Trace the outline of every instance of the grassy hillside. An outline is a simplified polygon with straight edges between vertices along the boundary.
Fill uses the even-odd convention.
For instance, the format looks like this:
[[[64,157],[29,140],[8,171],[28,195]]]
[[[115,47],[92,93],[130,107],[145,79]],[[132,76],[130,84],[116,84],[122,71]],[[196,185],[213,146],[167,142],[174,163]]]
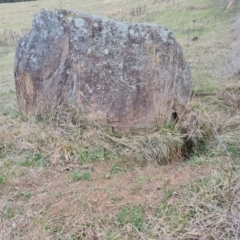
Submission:
[[[240,42],[239,37],[233,26],[238,9],[236,4],[225,14],[226,2],[218,0],[177,0],[173,1],[153,0],[90,0],[86,1],[70,0],[62,0],[62,8],[71,9],[89,13],[107,16],[120,21],[131,22],[153,22],[171,29],[183,48],[185,56],[191,67],[194,86],[188,113],[182,121],[174,126],[156,127],[155,131],[142,136],[107,132],[85,119],[72,124],[70,119],[78,117],[74,109],[70,109],[63,117],[70,121],[48,121],[39,117],[27,118],[20,114],[17,107],[13,71],[15,48],[19,37],[30,28],[33,16],[43,8],[54,9],[60,8],[60,1],[55,0],[49,1],[44,0],[9,4],[0,4],[0,239],[65,239],[73,240],[88,239],[92,240],[135,239],[214,239],[221,240],[240,239],[240,143],[240,81],[237,64],[239,61],[236,53]],[[188,149],[187,154],[183,155],[184,150]],[[136,16],[137,9],[140,14]]]

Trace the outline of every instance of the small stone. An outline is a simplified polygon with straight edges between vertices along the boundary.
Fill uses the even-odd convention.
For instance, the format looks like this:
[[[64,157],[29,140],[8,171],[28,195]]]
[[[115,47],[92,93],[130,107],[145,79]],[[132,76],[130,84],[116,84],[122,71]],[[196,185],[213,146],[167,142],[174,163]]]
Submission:
[[[110,173],[107,173],[105,178],[108,179],[110,179],[111,175]]]

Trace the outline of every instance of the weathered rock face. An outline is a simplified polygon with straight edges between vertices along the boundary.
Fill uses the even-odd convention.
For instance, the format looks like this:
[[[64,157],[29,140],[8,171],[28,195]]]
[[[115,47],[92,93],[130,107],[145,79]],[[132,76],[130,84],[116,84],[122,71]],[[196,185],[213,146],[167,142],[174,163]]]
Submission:
[[[118,22],[105,18],[71,11],[61,10],[50,11],[44,10],[35,16],[31,32],[21,38],[17,49],[15,61],[15,79],[18,103],[21,112],[26,113],[47,109],[51,109],[63,103],[72,103],[84,110],[89,117],[119,129],[126,127],[147,128],[170,120],[173,114],[181,115],[184,111],[190,95],[191,87],[191,78],[190,70],[184,59],[181,47],[177,44],[172,32],[162,27],[151,24],[130,24]]]

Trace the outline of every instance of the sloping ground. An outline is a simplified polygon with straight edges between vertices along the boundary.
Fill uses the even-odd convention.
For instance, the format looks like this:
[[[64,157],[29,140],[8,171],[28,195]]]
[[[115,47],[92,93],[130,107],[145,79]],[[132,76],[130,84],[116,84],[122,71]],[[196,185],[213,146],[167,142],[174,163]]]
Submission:
[[[192,121],[196,115],[192,114],[187,126],[189,134],[201,136],[193,129],[200,130],[195,125],[205,121],[212,126],[213,133],[206,143],[200,136],[189,155],[187,161],[175,156],[181,156],[181,138],[178,125],[155,130],[166,141],[157,148],[176,158],[164,159],[173,163],[163,166],[157,165],[156,159],[161,157],[161,152],[155,152],[156,148],[151,148],[152,152],[145,152],[146,148],[135,149],[132,142],[139,138],[136,136],[104,133],[85,122],[80,122],[80,126],[60,121],[49,123],[39,117],[27,119],[19,114],[16,104],[13,70],[15,36],[20,35],[23,30],[30,27],[32,16],[42,8],[59,8],[60,1],[42,1],[0,5],[0,91],[0,239],[8,240],[17,239],[139,239],[240,239],[240,197],[239,193],[240,139],[240,92],[239,77],[228,64],[228,59],[232,52],[231,46],[239,40],[232,29],[232,23],[237,10],[237,6],[224,15],[225,2],[205,0],[173,1],[99,1],[93,0],[85,2],[73,1],[62,1],[63,8],[67,8],[109,16],[126,21],[146,21],[158,23],[172,29],[183,47],[185,55],[191,66],[194,84],[193,95],[190,107],[203,116],[197,121]]]

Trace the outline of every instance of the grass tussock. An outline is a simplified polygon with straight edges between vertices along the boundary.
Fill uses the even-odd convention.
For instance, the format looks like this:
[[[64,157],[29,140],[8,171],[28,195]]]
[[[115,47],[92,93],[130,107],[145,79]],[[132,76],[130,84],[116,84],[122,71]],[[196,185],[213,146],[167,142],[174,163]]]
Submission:
[[[177,125],[170,124],[143,135],[133,134],[129,132],[125,134],[115,131],[113,132],[107,128],[101,126],[95,122],[87,119],[85,115],[75,107],[71,107],[57,111],[53,114],[32,116],[27,119],[20,115],[15,119],[4,123],[0,131],[1,136],[0,143],[1,154],[6,155],[12,151],[16,154],[25,153],[32,157],[39,153],[50,160],[50,165],[59,165],[70,162],[78,162],[82,164],[112,158],[124,157],[129,158],[133,156],[137,157],[141,162],[149,163],[151,162],[159,165],[163,165],[182,160],[186,155],[192,151],[192,148],[199,149],[204,145],[211,135],[211,126],[201,113],[196,111],[191,111],[182,118]]]
[[[24,31],[20,32],[17,32],[13,30],[5,30],[1,32],[0,33],[0,46],[3,47],[16,46],[20,38],[23,34]]]
[[[157,217],[152,220],[151,224],[156,226],[155,229],[161,237],[164,236],[168,239],[238,239],[239,235],[239,225],[238,221],[239,217],[239,177],[235,176],[233,183],[233,189],[230,190],[234,193],[234,197],[229,201],[228,177],[224,174],[222,177],[219,173],[215,174],[198,179],[188,186],[177,190],[173,196],[165,203],[161,203],[157,209]],[[231,204],[231,210],[228,209]]]
[[[197,145],[201,143],[200,142],[208,140],[212,133],[212,128],[210,123],[206,115],[198,110],[191,110],[190,112],[185,115],[182,119],[181,123],[181,127],[183,131],[187,136],[187,141],[192,141],[192,142],[195,146],[199,146]]]
[[[183,134],[185,134],[184,140],[183,153],[186,158],[189,158],[190,156],[195,154],[198,155],[202,154],[205,150],[205,148],[210,138],[212,137],[213,133],[213,129],[211,124],[207,115],[207,113],[203,113],[199,110],[195,109],[197,110],[192,110],[187,113],[186,114],[182,119],[180,124],[182,131]]]
[[[183,137],[178,130],[173,131],[168,129],[164,129],[163,131],[150,134],[147,136],[142,138],[138,141],[134,143],[133,142],[134,148],[139,153],[137,154],[141,154],[145,161],[157,163],[158,165],[162,165],[171,163],[182,160],[182,148],[184,143],[183,138]]]

